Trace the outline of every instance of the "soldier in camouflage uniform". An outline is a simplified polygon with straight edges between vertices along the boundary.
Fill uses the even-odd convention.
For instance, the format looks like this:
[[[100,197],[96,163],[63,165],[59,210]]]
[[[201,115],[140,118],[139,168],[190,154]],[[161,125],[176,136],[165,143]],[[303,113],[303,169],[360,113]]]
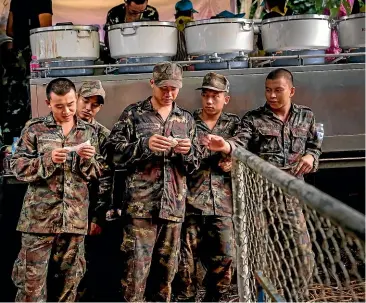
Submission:
[[[180,107],[174,102],[182,85],[182,68],[178,65],[168,62],[163,62],[156,65],[153,70],[153,78],[150,82],[152,89],[152,96],[143,101],[131,105],[126,108],[112,130],[107,145],[112,151],[115,166],[127,169],[128,173],[126,182],[127,194],[123,208],[123,214],[126,218],[126,224],[123,229],[123,241],[121,249],[126,264],[122,276],[122,289],[123,299],[127,301],[142,301],[146,290],[145,296],[148,301],[158,301],[169,302],[171,297],[171,283],[177,270],[181,228],[185,213],[186,191],[186,176],[199,167],[200,149],[197,142],[195,123],[191,114]],[[147,283],[148,273],[152,273]]]
[[[237,135],[244,147],[265,160],[299,178],[303,178],[303,175],[317,170],[321,151],[321,139],[317,134],[314,114],[310,108],[292,103],[292,98],[295,92],[292,73],[285,69],[278,69],[271,72],[266,79],[266,104],[260,108],[250,111],[242,118],[240,131]],[[303,280],[298,287],[307,283],[311,277],[314,265],[314,261],[311,243],[301,205],[298,200],[287,196],[282,197],[283,203],[278,204],[281,193],[276,192],[271,195],[273,200],[270,207],[267,211],[267,219],[274,216],[275,224],[283,224],[284,233],[288,239],[293,237],[290,243],[290,249],[293,256],[297,247],[299,259],[295,268],[289,268],[286,272],[294,274],[298,278]],[[281,239],[282,233],[279,240],[279,245],[283,245],[285,239]],[[286,281],[282,281],[284,287],[294,275]],[[275,231],[269,230],[272,239]],[[285,256],[290,257],[291,252],[287,251]]]
[[[100,253],[100,237],[93,237],[96,235],[100,235],[105,222],[106,214],[111,205],[113,177],[112,169],[105,170],[102,177],[89,183],[90,210],[89,215],[90,229],[88,234],[92,237],[86,237],[85,242],[86,252],[87,270],[85,275],[79,286],[79,294],[78,301],[89,301],[95,297],[98,287],[98,275],[99,267],[104,265],[98,260]],[[110,133],[109,129],[96,121],[95,117],[102,108],[105,101],[105,92],[99,79],[94,81],[88,81],[83,83],[78,92],[77,109],[77,116],[84,121],[93,125],[96,130],[98,138],[98,144],[101,155],[106,156],[105,146]]]
[[[159,16],[158,12],[156,8],[148,5],[148,0],[126,0],[122,3],[114,7],[110,10],[108,12],[104,29],[105,33],[104,40],[106,46],[109,47],[108,32],[108,27],[115,24],[116,24],[145,21],[159,21]]]
[[[77,111],[77,116],[81,119],[93,125],[97,132],[99,149],[100,153],[106,158],[106,146],[107,140],[110,134],[110,130],[95,120],[95,117],[104,105],[105,99],[105,92],[99,79],[95,81],[88,81],[83,83],[78,92]],[[98,225],[102,225],[106,217],[106,213],[111,204],[113,175],[110,169],[104,173],[103,178],[99,178],[96,183],[90,183],[90,190],[92,191],[90,204],[96,206],[89,215],[92,222]],[[101,231],[91,229],[91,234],[99,234]],[[92,198],[96,198],[94,202]]]
[[[201,89],[202,108],[194,112],[194,116],[197,126],[197,131],[203,154],[199,170],[188,176],[188,190],[186,218],[182,228],[181,257],[178,273],[174,282],[174,296],[179,301],[195,301],[197,293],[197,263],[199,258],[207,270],[204,280],[206,291],[205,302],[215,302],[220,300],[230,287],[232,274],[232,264],[235,251],[233,245],[233,223],[232,218],[233,210],[230,173],[231,167],[231,159],[230,154],[236,143],[233,138],[240,121],[239,117],[230,113],[223,112],[224,107],[229,103],[229,81],[222,75],[211,72],[204,77]]]
[[[75,298],[77,287],[85,271],[84,246],[84,237],[88,229],[88,184],[91,180],[99,178],[105,168],[105,162],[102,156],[98,154],[98,138],[95,128],[75,116],[76,110],[76,95],[74,83],[67,79],[59,78],[51,81],[47,87],[47,103],[52,112],[47,116],[28,121],[23,131],[16,151],[11,161],[11,169],[18,180],[30,183],[23,204],[17,228],[22,234],[22,246],[14,266],[12,278],[18,289],[16,302],[47,302],[47,296],[46,278],[55,276],[52,272],[56,270],[60,279],[56,282],[51,278],[52,288],[58,287],[58,301],[74,302]],[[89,140],[91,145],[84,145],[75,151],[69,150],[74,146],[87,142]],[[49,266],[51,254],[55,261]]]

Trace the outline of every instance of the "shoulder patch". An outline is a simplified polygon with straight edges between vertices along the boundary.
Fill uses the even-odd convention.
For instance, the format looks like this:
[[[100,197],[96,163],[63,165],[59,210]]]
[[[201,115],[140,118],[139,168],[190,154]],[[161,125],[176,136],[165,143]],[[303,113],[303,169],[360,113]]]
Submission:
[[[311,108],[307,106],[303,105],[300,105],[296,104],[296,105],[299,109],[304,110],[311,111],[312,112]]]
[[[261,107],[251,110],[247,111],[243,116],[244,117],[248,117],[255,116],[262,113],[263,109],[263,107]]]
[[[45,117],[37,117],[39,118],[34,118],[27,121],[25,125],[25,127],[30,127],[30,126],[35,124],[42,123],[45,121]]]
[[[142,103],[145,101],[138,101],[140,102],[133,103],[127,106],[127,107],[123,110],[127,112],[142,106]]]
[[[97,133],[97,128],[96,126],[89,123],[83,122],[86,124],[84,124],[86,131],[88,128],[92,130],[96,133]]]
[[[182,112],[186,114],[193,119],[193,116],[191,112],[179,106],[177,106]]]
[[[226,115],[232,119],[239,122],[240,120],[239,116],[235,114],[231,113],[225,112]]]
[[[97,124],[97,128],[99,128],[98,131],[99,134],[103,134],[106,138],[110,135],[110,131],[109,129],[98,122],[96,122]]]

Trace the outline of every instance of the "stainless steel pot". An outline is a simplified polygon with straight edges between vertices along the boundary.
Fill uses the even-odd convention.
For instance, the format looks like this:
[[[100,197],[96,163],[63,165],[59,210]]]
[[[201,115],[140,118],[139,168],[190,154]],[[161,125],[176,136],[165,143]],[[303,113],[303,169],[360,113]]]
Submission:
[[[330,47],[330,43],[332,23],[329,19],[329,16],[321,15],[302,15],[279,17],[263,20],[261,30],[264,50],[268,52],[284,51],[326,49]]]
[[[254,21],[240,18],[220,18],[218,19],[201,20],[188,23],[185,29],[185,33],[187,48],[187,53],[190,55],[203,55],[217,53],[223,54],[224,53],[233,53],[243,51],[247,54],[253,50],[254,31],[253,26],[253,22]]]
[[[30,39],[32,54],[36,56],[41,61],[58,60],[62,59],[69,60],[95,60],[99,58],[99,53],[100,49],[99,44],[99,36],[98,27],[94,26],[76,25],[56,25],[49,27],[37,28],[30,31]]]
[[[164,56],[171,57],[175,55],[177,51],[177,34],[176,23],[171,22],[147,21],[145,22],[137,22],[111,25],[108,29],[109,46],[111,55],[112,58],[117,59],[128,57],[149,57]]]
[[[353,15],[342,17],[339,22],[338,28],[339,36],[339,44],[342,49],[359,48],[365,48],[365,13],[360,13]]]

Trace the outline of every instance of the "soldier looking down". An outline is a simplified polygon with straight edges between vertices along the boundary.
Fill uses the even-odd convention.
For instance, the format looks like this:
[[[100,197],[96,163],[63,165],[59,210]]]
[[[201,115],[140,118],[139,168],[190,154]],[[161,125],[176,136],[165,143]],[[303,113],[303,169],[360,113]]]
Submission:
[[[200,168],[187,178],[188,182],[188,193],[186,215],[182,230],[181,257],[178,273],[174,282],[174,296],[177,301],[195,302],[197,293],[197,261],[201,261],[207,270],[204,281],[206,293],[204,302],[219,302],[229,289],[231,283],[233,258],[235,253],[233,245],[234,232],[232,219],[233,209],[230,172],[231,168],[231,161],[230,152],[237,146],[234,136],[238,128],[240,120],[238,116],[223,111],[230,100],[228,79],[222,75],[211,72],[204,77],[201,89],[202,108],[194,112],[194,116],[197,126],[197,132],[202,151],[202,158]]]
[[[185,213],[187,189],[186,176],[199,167],[200,151],[198,144],[194,119],[189,112],[181,108],[174,102],[182,85],[182,67],[174,63],[168,62],[163,62],[156,65],[153,70],[153,77],[150,81],[152,96],[143,101],[128,106],[123,112],[119,120],[114,126],[108,141],[108,152],[112,153],[115,166],[125,168],[128,174],[126,183],[127,191],[122,211],[126,224],[123,229],[123,242],[121,248],[126,264],[122,276],[122,293],[124,301],[143,301],[146,286],[146,300],[168,302],[171,297],[171,284],[177,269],[181,228]],[[151,272],[150,278],[147,283],[148,276]]]
[[[16,298],[16,302],[46,302],[48,298],[46,282],[47,276],[51,276],[50,258],[53,257],[52,276],[59,275],[57,300],[62,301],[74,302],[78,285],[85,271],[84,246],[84,237],[88,229],[88,183],[92,180],[100,177],[105,165],[103,157],[97,153],[98,147],[97,134],[93,126],[76,117],[76,93],[74,84],[69,79],[59,78],[51,81],[46,88],[48,106],[52,112],[48,115],[28,121],[22,132],[21,137],[14,155],[11,161],[11,169],[18,180],[30,183],[25,196],[19,220],[17,230],[22,232],[21,249],[15,263],[12,278],[18,290]],[[53,278],[50,283],[56,284]]]

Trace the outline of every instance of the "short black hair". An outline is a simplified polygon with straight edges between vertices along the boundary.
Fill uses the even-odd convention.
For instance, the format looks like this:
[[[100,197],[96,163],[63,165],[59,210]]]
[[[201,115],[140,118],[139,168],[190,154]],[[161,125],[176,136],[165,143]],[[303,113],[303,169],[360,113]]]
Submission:
[[[266,80],[274,80],[278,79],[282,77],[286,79],[291,82],[292,86],[294,82],[294,81],[292,73],[288,70],[283,68],[279,68],[279,69],[274,70],[269,73],[266,78]]]
[[[133,2],[139,5],[143,4],[148,1],[146,0],[126,0],[126,1],[129,5],[132,1]]]
[[[282,13],[284,13],[285,8],[286,4],[286,0],[265,0],[265,1],[271,9],[277,6]]]
[[[74,90],[76,94],[76,88],[74,83],[70,80],[66,78],[56,78],[49,82],[49,83],[46,88],[46,92],[47,100],[50,101],[52,92],[55,94],[59,96],[63,96],[70,92],[72,90]]]

